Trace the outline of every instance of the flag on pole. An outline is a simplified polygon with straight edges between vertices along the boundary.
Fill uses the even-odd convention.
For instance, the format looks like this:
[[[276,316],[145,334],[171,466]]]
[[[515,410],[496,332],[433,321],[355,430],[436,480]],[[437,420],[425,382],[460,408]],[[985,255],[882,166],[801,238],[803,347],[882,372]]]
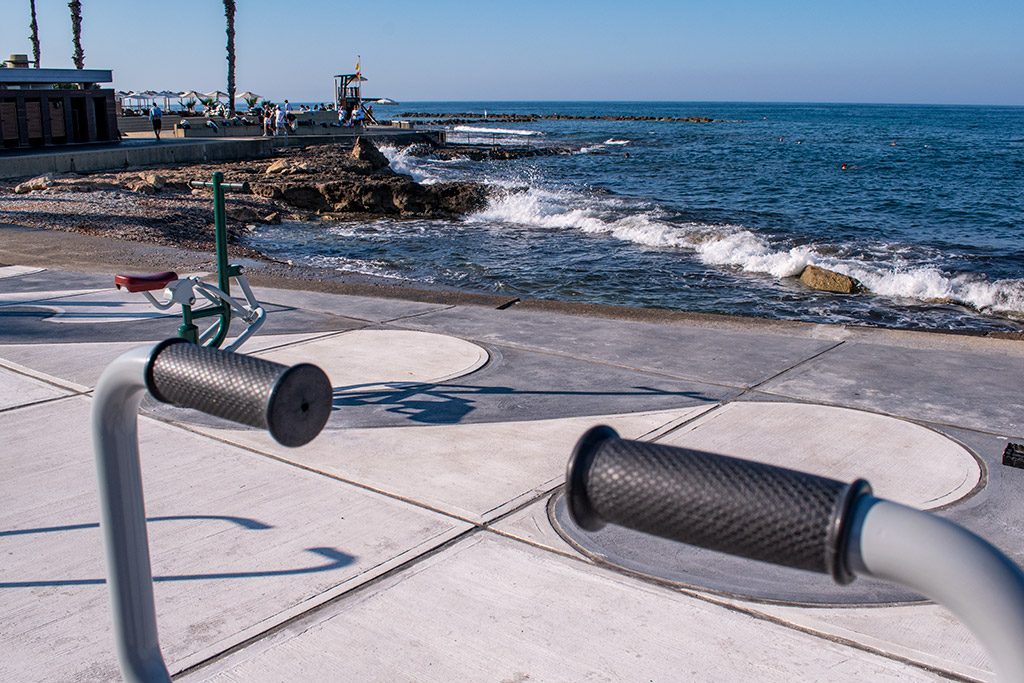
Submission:
[[[357,56],[357,61],[355,71],[357,82],[360,76],[360,66],[361,56]]]

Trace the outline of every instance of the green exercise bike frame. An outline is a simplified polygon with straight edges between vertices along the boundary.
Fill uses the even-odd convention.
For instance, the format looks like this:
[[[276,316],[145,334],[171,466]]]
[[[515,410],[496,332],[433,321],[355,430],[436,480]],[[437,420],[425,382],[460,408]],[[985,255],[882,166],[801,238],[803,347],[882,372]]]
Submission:
[[[176,305],[181,307],[182,322],[177,331],[179,337],[196,344],[218,348],[227,340],[232,318],[237,318],[246,324],[246,328],[224,350],[235,351],[261,327],[266,318],[266,312],[256,299],[244,276],[242,266],[228,263],[226,216],[224,196],[226,191],[249,192],[248,183],[225,183],[223,173],[217,170],[209,182],[193,181],[188,184],[195,189],[212,189],[214,201],[215,242],[217,286],[205,282],[198,276],[179,278],[176,272],[170,271],[148,274],[127,274],[115,276],[115,285],[133,293],[142,293],[155,308],[166,311]],[[236,280],[245,300],[235,299],[231,294],[231,279]],[[216,318],[206,330],[200,333],[196,322],[206,318]],[[151,292],[163,289],[163,299],[158,299]],[[204,305],[197,307],[200,296]]]

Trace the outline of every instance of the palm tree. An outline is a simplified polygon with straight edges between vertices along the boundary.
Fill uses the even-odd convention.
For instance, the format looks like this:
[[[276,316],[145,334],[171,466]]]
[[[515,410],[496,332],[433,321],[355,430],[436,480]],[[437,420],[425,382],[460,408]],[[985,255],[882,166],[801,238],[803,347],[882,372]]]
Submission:
[[[30,38],[33,50],[33,57],[36,69],[40,67],[40,48],[36,15],[35,0],[30,0],[31,16],[31,21],[30,25],[31,33]]]
[[[71,0],[68,5],[71,11],[74,50],[73,59],[76,69],[84,69],[84,52],[81,45],[81,25],[82,21],[81,6],[80,0]]]
[[[235,4],[234,0],[224,0],[225,15],[227,22],[227,55],[228,67],[227,84],[228,102],[230,117],[236,116],[235,107],[235,51],[234,42],[235,32],[234,27],[235,9]]]

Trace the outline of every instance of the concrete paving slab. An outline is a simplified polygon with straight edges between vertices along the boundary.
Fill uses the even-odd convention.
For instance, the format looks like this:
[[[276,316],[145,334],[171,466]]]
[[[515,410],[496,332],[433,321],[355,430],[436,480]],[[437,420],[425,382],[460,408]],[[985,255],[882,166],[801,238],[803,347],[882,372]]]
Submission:
[[[181,670],[246,640],[446,542],[464,532],[470,525],[173,427],[142,418],[140,437],[158,618],[164,654],[172,671]],[[97,494],[88,434],[89,399],[77,397],[0,414],[0,429],[6,444],[1,450],[0,515],[0,635],[5,656],[0,657],[0,681],[117,680],[98,526]]]
[[[82,288],[78,289],[58,289],[15,291],[5,291],[0,294],[0,306],[24,305],[39,304],[43,302],[49,302],[56,299],[64,299],[71,297],[96,293],[106,291],[93,288]]]
[[[0,277],[3,286],[0,292],[0,302],[6,301],[9,296],[34,294],[44,299],[49,293],[59,293],[66,296],[69,292],[98,291],[113,288],[113,275],[102,275],[65,272],[30,266],[4,266],[2,272],[7,275]],[[0,226],[0,230],[6,238],[8,233],[7,226]]]
[[[25,266],[0,266],[0,279],[16,277],[43,272],[45,269],[37,267]]]
[[[801,403],[775,402],[734,402],[707,413],[661,439],[661,443],[724,454],[806,472],[847,482],[861,477],[871,482],[875,495],[920,509],[930,509],[948,505],[971,493],[979,483],[982,472],[978,461],[961,445],[934,431],[910,422],[863,411]]]
[[[253,355],[287,365],[303,362],[313,362],[326,372],[336,392],[364,391],[395,383],[439,383],[471,373],[486,364],[489,359],[487,351],[476,344],[450,336],[414,331],[360,329],[266,351],[257,352]]]
[[[753,610],[770,618],[776,618],[796,628],[827,635],[838,640],[853,643],[873,651],[889,653],[895,657],[974,680],[997,681],[990,660],[973,634],[946,609],[935,604],[892,606],[884,608],[821,608],[811,609],[778,605],[738,603],[740,607]]]
[[[0,365],[0,411],[66,396],[71,392]]]
[[[611,320],[532,311],[518,311],[514,308],[502,311],[462,307],[428,314],[402,322],[403,326],[450,334],[477,341],[545,352],[695,380],[747,387],[755,385],[835,345],[835,341],[775,335],[770,336],[725,330],[700,329],[680,324],[662,325],[632,321]]]
[[[877,652],[887,652],[904,659],[978,680],[995,680],[989,660],[975,637],[946,608],[932,604],[926,604],[879,607],[802,607],[760,603],[706,596],[713,601],[721,600],[738,608],[790,626],[842,642],[846,641]],[[494,531],[548,550],[570,556],[578,556],[577,551],[555,532],[548,519],[548,501],[546,497],[498,521],[488,527]]]
[[[912,349],[861,343],[847,343],[812,362],[795,369],[761,386],[758,390],[793,398],[858,408],[932,422],[970,428],[1013,437],[1024,437],[1024,413],[1020,390],[1024,383],[1024,346],[991,345],[1000,349],[998,353]]]
[[[66,324],[110,324],[137,321],[141,319],[177,316],[177,312],[161,311],[155,308],[142,296],[121,291],[105,291],[86,293],[71,297],[56,297],[43,300],[36,304],[53,312],[52,316],[46,318],[46,322]]]
[[[107,342],[55,344],[38,343],[18,344],[0,344],[0,363],[27,368],[35,372],[84,391],[93,388],[107,365],[123,353],[140,345],[140,341]]]
[[[887,652],[904,659],[978,680],[996,680],[989,661],[975,636],[944,607],[932,604],[873,607],[814,608],[748,602],[715,597],[746,611],[804,630],[842,641],[848,641],[877,652]],[[549,525],[546,500],[542,500],[495,523],[492,528],[496,531],[552,551],[572,555],[576,553]]]
[[[563,483],[566,462],[578,437],[595,423],[609,423],[627,437],[636,438],[680,416],[693,416],[710,406],[701,406],[669,411],[512,422],[415,427],[324,430],[316,440],[300,450],[287,450],[259,431],[198,428],[226,440],[271,454],[275,457],[478,523],[490,521]]]
[[[496,520],[486,527],[490,530],[550,551],[573,557],[579,557],[580,553],[561,536],[556,532],[549,519],[548,510],[550,495]]]
[[[184,677],[183,681],[389,680],[448,681],[580,681],[584,680],[671,681],[934,680],[933,674],[889,658],[735,610],[730,610],[662,588],[648,585],[500,537],[480,534],[424,561],[399,577],[391,578],[273,636],[265,642],[229,656],[209,667]]]
[[[259,300],[309,311],[333,314],[368,322],[381,323],[421,315],[425,313],[448,309],[452,305],[404,300],[399,298],[390,298],[327,294],[312,291],[273,289],[254,287],[254,292]]]
[[[755,451],[807,469],[817,456],[832,476],[864,475],[861,446],[883,437],[894,459],[869,463],[878,493],[939,510],[1024,562],[1024,472],[999,464],[1007,440],[1015,439],[1024,348],[1010,340],[679,316],[620,316],[543,308],[497,310],[478,303],[257,289],[274,313],[245,351],[335,366],[335,408],[324,434],[303,450],[288,452],[254,430],[230,429],[181,413],[153,411],[185,428],[143,420],[143,453],[161,630],[173,671],[204,661],[252,635],[245,647],[187,676],[220,680],[514,680],[630,680],[823,679],[930,679],[938,674],[992,680],[987,661],[974,639],[941,608],[928,604],[815,608],[757,602],[655,585],[587,561],[549,523],[569,452],[584,428],[605,421],[626,436],[715,449]],[[90,398],[71,395],[91,388],[107,364],[127,349],[166,337],[166,319],[120,324],[60,324],[40,320],[32,302],[79,299],[101,316],[114,293],[109,276],[0,268],[0,364],[0,468],[0,555],[13,561],[0,565],[0,680],[115,680],[98,535],[85,412]],[[608,612],[627,614],[611,627],[598,622]]]

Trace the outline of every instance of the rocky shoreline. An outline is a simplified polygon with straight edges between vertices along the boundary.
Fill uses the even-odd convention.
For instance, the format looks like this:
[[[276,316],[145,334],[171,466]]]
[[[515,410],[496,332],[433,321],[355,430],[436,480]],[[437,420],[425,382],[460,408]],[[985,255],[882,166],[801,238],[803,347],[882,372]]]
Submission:
[[[167,164],[129,171],[43,176],[12,185],[0,185],[0,214],[2,222],[196,250],[211,250],[214,244],[211,191],[189,188],[190,180],[208,181],[216,170],[224,173],[225,182],[248,184],[249,192],[229,194],[227,210],[230,251],[234,257],[265,258],[261,253],[238,245],[238,237],[254,224],[291,220],[312,221],[340,216],[455,217],[485,206],[489,189],[481,183],[461,182],[424,185],[392,170],[386,157],[367,139],[358,139],[354,146],[326,145],[279,149],[271,158],[196,164]]]
[[[171,164],[131,171],[40,176],[11,186],[0,185],[0,222],[32,228],[43,228],[207,253],[215,249],[211,190],[190,188],[189,181],[210,179],[215,171],[224,172],[225,182],[245,184],[247,191],[231,194],[226,209],[230,256],[277,263],[257,250],[240,245],[242,235],[259,224],[276,224],[286,220],[309,222],[366,216],[453,218],[483,208],[492,190],[480,183],[458,182],[424,185],[391,169],[388,160],[369,140],[359,138],[353,146],[325,145],[278,149],[272,158],[198,164]],[[424,148],[410,150],[414,155],[434,154],[446,159],[463,155],[475,160],[511,158],[566,153],[558,148],[510,148],[464,146],[445,149]],[[809,265],[797,278],[808,288],[852,295],[865,290],[854,278]]]

